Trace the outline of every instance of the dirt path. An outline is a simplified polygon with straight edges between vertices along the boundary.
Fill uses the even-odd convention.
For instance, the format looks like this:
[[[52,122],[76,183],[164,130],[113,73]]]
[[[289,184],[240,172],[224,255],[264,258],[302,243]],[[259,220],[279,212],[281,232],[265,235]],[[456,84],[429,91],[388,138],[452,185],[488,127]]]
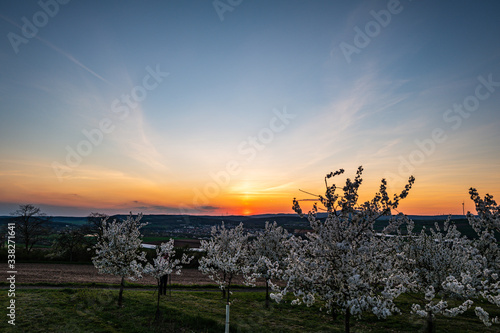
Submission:
[[[93,265],[48,264],[28,263],[17,263],[16,268],[17,272],[16,277],[16,283],[52,283],[56,284],[73,283],[96,283],[119,284],[121,278],[107,274],[99,274]],[[200,285],[213,284],[215,283],[196,269],[183,269],[181,275],[172,274],[172,283],[186,285]],[[146,285],[156,286],[156,280],[148,276],[136,281],[129,281],[131,282]],[[8,276],[6,268],[0,272],[0,281],[5,281]],[[237,284],[243,284],[242,278],[238,278],[232,283]]]

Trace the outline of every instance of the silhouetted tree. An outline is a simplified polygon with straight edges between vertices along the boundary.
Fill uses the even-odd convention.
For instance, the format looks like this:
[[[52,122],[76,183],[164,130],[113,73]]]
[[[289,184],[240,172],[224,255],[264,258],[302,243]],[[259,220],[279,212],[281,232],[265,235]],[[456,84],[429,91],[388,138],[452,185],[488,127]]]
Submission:
[[[95,212],[91,212],[87,217],[87,222],[83,227],[82,231],[84,232],[82,233],[92,234],[96,234],[99,240],[103,233],[103,221],[109,218],[109,215],[101,213]]]
[[[85,234],[83,228],[69,228],[69,227],[62,230],[59,234],[53,245],[56,255],[65,256],[63,257],[69,256],[69,261],[73,261],[74,255],[81,253],[87,252],[87,248],[89,248],[92,244],[86,239]]]
[[[0,228],[0,248],[2,248],[6,245],[8,232],[8,226],[7,224],[3,224]]]
[[[18,234],[24,245],[26,252],[30,253],[34,245],[39,241],[41,236],[47,232],[46,224],[49,220],[45,213],[42,213],[41,209],[31,204],[24,205],[20,205],[18,209],[14,212],[10,214],[14,216],[13,220],[16,224]]]

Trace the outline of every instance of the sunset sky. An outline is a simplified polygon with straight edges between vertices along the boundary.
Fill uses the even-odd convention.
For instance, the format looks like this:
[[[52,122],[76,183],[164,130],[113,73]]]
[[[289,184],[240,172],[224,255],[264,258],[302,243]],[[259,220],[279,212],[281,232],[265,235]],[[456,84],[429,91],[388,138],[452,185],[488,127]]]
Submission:
[[[0,2],[0,215],[8,215],[20,204],[33,203],[50,215],[87,215],[91,212],[163,214],[238,214],[291,213],[292,198],[312,198],[298,189],[319,194],[325,193],[324,175],[343,167],[347,172],[336,181],[341,185],[347,177],[353,177],[359,164],[365,169],[360,200],[367,200],[377,192],[381,177],[388,180],[390,193],[400,192],[411,174],[417,179],[414,187],[399,209],[408,214],[461,214],[464,200],[466,210],[474,211],[467,189],[475,186],[481,195],[489,193],[500,201],[500,1],[262,1],[237,0],[203,1],[93,1],[61,0],[23,1],[9,0]]]

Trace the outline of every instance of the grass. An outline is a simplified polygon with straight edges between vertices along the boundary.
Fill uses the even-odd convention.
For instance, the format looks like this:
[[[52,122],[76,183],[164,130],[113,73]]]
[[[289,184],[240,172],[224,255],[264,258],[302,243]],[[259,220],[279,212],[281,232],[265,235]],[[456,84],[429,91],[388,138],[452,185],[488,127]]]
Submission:
[[[156,295],[153,291],[136,289],[124,291],[124,308],[117,308],[118,290],[96,289],[76,289],[67,288],[55,290],[32,289],[28,290],[20,289],[16,290],[16,327],[9,325],[5,316],[0,323],[0,331],[5,332],[190,332],[220,332],[224,331],[225,311],[225,304],[219,292],[195,291],[173,291],[171,297],[161,296],[161,319],[155,323]],[[234,299],[231,306],[231,332],[343,332],[343,316],[335,321],[316,306],[310,308],[285,304],[272,304],[269,309],[264,309],[264,292],[246,292],[233,294]],[[423,330],[424,320],[407,314],[412,301],[407,296],[399,299],[399,305],[405,314],[391,317],[385,320],[378,320],[374,315],[366,315],[360,320],[353,320],[351,332],[413,332]],[[457,318],[437,317],[437,332],[498,332],[498,326],[487,328],[476,317],[472,309]],[[500,310],[490,305],[481,305],[496,315],[500,315]],[[6,309],[9,299],[3,296],[0,300],[0,308]]]
[[[151,236],[144,236],[142,240],[144,244],[145,243],[162,242],[167,242],[169,241],[171,237],[152,236]]]

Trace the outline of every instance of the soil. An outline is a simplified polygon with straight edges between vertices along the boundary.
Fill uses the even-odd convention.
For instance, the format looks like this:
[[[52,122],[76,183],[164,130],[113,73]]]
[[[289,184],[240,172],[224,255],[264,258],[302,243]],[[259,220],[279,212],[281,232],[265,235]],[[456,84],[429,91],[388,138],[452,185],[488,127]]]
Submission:
[[[115,276],[108,274],[99,274],[96,268],[92,265],[51,264],[49,263],[44,264],[36,263],[17,263],[16,266],[17,273],[15,275],[16,279],[16,283],[49,283],[53,284],[76,283],[95,283],[120,284],[120,277]],[[186,285],[202,285],[213,284],[215,283],[196,269],[183,269],[181,275],[172,274],[170,283]],[[126,280],[135,283],[156,286],[156,280],[150,276],[146,276],[135,281]],[[0,281],[5,281],[10,276],[5,269],[0,272]],[[242,277],[237,277],[231,284],[243,284]],[[263,283],[259,283],[256,285],[263,285]]]

